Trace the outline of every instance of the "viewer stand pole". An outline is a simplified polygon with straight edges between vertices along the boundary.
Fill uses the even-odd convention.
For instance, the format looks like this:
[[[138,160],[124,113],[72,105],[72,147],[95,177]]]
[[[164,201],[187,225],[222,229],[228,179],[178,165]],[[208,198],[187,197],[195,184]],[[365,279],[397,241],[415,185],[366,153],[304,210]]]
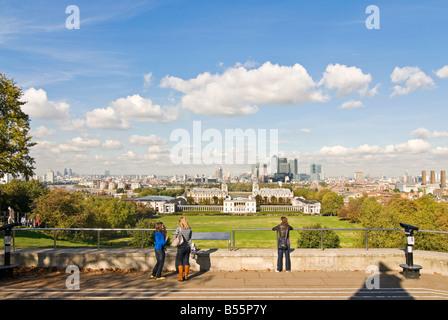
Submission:
[[[420,228],[410,225],[400,223],[400,226],[404,228],[407,241],[406,254],[406,264],[402,264],[399,266],[403,268],[403,274],[406,279],[419,279],[420,273],[420,269],[422,269],[422,266],[416,265],[413,264],[413,247],[415,242],[414,239],[414,231],[418,231]]]
[[[14,268],[18,267],[17,263],[12,265],[10,263],[11,241],[11,232],[13,227],[18,226],[21,224],[17,222],[16,223],[8,224],[1,227],[0,226],[0,231],[4,230],[4,244],[5,248],[4,259],[4,265],[0,267],[0,279],[14,276]]]

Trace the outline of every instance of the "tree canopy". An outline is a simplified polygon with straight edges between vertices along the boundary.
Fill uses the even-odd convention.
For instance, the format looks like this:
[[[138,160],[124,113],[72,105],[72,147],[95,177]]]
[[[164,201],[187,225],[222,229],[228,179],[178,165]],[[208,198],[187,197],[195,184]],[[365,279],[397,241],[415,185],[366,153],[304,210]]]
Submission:
[[[34,160],[29,154],[29,148],[36,144],[30,141],[32,136],[29,136],[30,124],[29,116],[22,111],[22,107],[26,102],[20,101],[22,94],[22,89],[18,87],[12,79],[8,79],[4,74],[0,72],[0,177],[7,173],[14,174],[21,174],[27,179],[33,175],[34,169]]]

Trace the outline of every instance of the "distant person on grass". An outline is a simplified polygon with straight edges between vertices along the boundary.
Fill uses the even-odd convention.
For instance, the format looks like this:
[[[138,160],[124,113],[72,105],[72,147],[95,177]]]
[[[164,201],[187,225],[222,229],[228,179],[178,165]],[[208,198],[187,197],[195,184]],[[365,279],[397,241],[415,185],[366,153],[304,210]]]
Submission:
[[[155,253],[157,262],[153,269],[151,277],[152,279],[163,280],[166,278],[161,276],[165,259],[165,245],[169,237],[166,231],[166,228],[161,221],[156,223],[155,242]]]
[[[291,272],[290,252],[290,248],[289,231],[294,229],[290,226],[286,217],[281,217],[281,223],[273,228],[272,229],[273,231],[277,231],[277,244],[278,254],[277,267],[276,272],[281,272],[283,269],[283,254],[285,257],[285,266],[286,272]]]

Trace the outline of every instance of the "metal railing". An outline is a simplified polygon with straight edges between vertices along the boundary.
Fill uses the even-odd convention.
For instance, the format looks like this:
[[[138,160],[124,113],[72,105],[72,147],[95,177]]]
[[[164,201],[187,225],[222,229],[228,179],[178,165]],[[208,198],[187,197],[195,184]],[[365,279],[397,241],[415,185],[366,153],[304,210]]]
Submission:
[[[141,244],[141,250],[144,247],[143,242],[143,232],[154,231],[157,229],[147,229],[139,228],[135,229],[119,228],[15,228],[17,229],[12,229],[12,233],[13,251],[15,251],[15,232],[20,231],[53,231],[54,249],[56,249],[57,234],[55,233],[58,231],[97,231],[97,249],[101,248],[100,247],[100,232],[121,231],[132,232],[139,231],[141,232],[141,236],[140,240]],[[177,229],[167,229],[167,231],[174,231]]]
[[[141,232],[141,243],[140,248],[144,249],[143,236],[143,232],[154,231],[156,229],[147,229],[139,228],[135,229],[117,228],[17,228],[12,230],[12,242],[13,251],[15,251],[15,233],[18,231],[53,231],[54,247],[56,250],[57,242],[57,231],[97,231],[97,249],[100,249],[100,244],[101,232],[120,231],[132,232],[139,231]],[[369,247],[368,236],[368,231],[404,231],[404,229],[371,228],[304,228],[300,229],[294,229],[294,231],[320,231],[320,242],[321,250],[324,250],[324,231],[358,231],[356,232],[365,231],[365,248],[367,251]],[[236,232],[273,231],[269,227],[264,229],[232,229],[232,250],[236,249],[235,241],[236,243]],[[418,230],[419,233],[429,233],[448,234],[448,231]],[[167,231],[174,231],[177,229],[167,229]]]
[[[300,229],[295,229],[292,231],[320,231],[320,240],[321,250],[324,250],[324,244],[323,237],[324,231],[365,231],[365,243],[366,245],[365,249],[368,250],[368,231],[404,231],[404,229],[399,229],[377,228],[302,228]],[[235,235],[235,231],[272,231],[272,229],[232,229],[233,250],[235,250],[235,241],[236,237]],[[448,234],[448,231],[441,231],[421,230],[417,232],[430,233]]]

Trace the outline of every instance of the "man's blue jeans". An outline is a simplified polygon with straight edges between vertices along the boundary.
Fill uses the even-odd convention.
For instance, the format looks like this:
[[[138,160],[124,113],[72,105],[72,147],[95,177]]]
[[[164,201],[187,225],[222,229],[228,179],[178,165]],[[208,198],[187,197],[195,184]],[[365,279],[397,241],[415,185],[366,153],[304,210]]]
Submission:
[[[290,250],[289,248],[287,249],[278,249],[277,272],[278,271],[280,271],[281,272],[283,268],[283,254],[285,257],[285,267],[286,271],[290,271],[291,269],[290,254]]]

